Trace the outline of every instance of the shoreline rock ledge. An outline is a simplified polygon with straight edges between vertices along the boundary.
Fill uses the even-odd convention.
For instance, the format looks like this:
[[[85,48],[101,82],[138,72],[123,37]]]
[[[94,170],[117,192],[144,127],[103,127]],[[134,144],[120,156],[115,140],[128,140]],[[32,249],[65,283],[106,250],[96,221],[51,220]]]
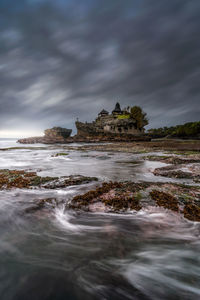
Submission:
[[[46,129],[44,132],[44,136],[34,137],[20,139],[16,142],[23,144],[37,144],[35,143],[44,144],[56,144],[81,143],[88,143],[111,142],[121,142],[144,141],[148,141],[151,139],[145,134],[137,136],[129,134],[119,134],[107,133],[101,134],[103,133],[87,134],[82,134],[80,133],[74,136],[71,136],[72,129],[68,129],[59,127],[54,127],[50,129]]]
[[[24,144],[32,144],[37,143],[48,144],[65,143],[69,143],[73,142],[73,138],[71,137],[70,136],[73,130],[60,127],[54,127],[50,129],[46,129],[44,132],[44,136],[36,137],[34,137],[19,139],[18,142]]]

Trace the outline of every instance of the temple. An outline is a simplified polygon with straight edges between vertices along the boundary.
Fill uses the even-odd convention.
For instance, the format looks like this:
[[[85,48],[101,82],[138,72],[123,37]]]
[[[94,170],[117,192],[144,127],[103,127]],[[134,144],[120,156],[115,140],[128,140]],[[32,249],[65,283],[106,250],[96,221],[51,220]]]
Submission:
[[[149,136],[144,134],[144,126],[147,124],[145,120],[138,122],[134,117],[132,113],[128,107],[122,110],[119,103],[116,103],[115,107],[111,114],[104,109],[99,113],[97,117],[94,121],[90,123],[86,122],[85,123],[76,121],[77,134],[71,137],[72,130],[64,128],[58,127],[54,127],[50,129],[46,129],[44,132],[44,136],[40,137],[32,137],[18,140],[19,143],[28,144],[36,143],[53,144],[59,143],[61,144],[77,142],[104,142],[117,141],[121,142],[140,141],[146,141],[151,140]]]
[[[143,128],[138,128],[136,119],[134,119],[129,111],[129,109],[124,109],[122,110],[119,103],[116,103],[116,105],[114,109],[111,114],[105,110],[103,109],[98,115],[98,116],[94,122],[88,123],[89,122],[84,123],[77,121],[76,124],[77,132],[77,136],[92,136],[105,134],[112,135],[127,135],[140,136],[144,134],[144,126],[141,127]]]

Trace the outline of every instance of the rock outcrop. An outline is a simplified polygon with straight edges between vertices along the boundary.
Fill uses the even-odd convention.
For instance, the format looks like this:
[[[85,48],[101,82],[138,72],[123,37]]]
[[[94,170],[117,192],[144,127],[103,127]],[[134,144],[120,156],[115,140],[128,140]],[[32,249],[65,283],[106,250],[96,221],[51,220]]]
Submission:
[[[50,129],[47,129],[44,131],[46,139],[47,138],[58,138],[62,137],[63,138],[67,138],[71,135],[72,131],[71,129],[68,129],[60,127],[54,127]]]
[[[185,185],[173,183],[143,182],[127,182],[104,182],[102,186],[98,186],[94,189],[86,192],[85,194],[77,195],[69,202],[66,205],[66,210],[72,209],[73,210],[95,212],[113,212],[121,213],[133,211],[137,211],[151,207],[161,207],[169,212],[171,211],[176,214],[192,221],[200,222],[200,209],[199,198],[200,188],[197,186]]]
[[[144,133],[144,123],[139,128],[137,121],[128,109],[121,110],[120,104],[118,102],[110,115],[104,108],[99,114],[95,121],[90,123],[86,122],[85,123],[76,121],[77,135],[70,137],[72,130],[59,127],[54,127],[50,129],[45,130],[45,135],[42,137],[35,137],[23,139],[18,140],[19,143],[28,144],[38,143],[49,144],[54,144],[59,143],[63,144],[75,142],[112,142],[116,141],[118,142],[141,141],[149,141],[150,137]]]
[[[33,137],[21,139],[18,140],[19,143],[26,144],[42,143],[43,144],[52,144],[61,143],[63,144],[73,142],[73,140],[70,136],[72,131],[73,130],[69,129],[58,127],[54,127],[50,129],[47,129],[43,132],[46,134],[42,137]]]
[[[99,114],[95,121],[90,123],[86,122],[84,123],[77,120],[75,124],[77,129],[77,136],[74,137],[75,140],[84,140],[88,142],[115,141],[146,141],[150,140],[150,137],[144,133],[144,124],[139,127],[137,121],[129,111],[128,109],[121,110],[120,104],[118,102],[110,115],[104,108]]]
[[[48,189],[64,188],[69,186],[76,185],[85,184],[89,183],[93,181],[97,181],[99,180],[95,177],[88,177],[80,175],[76,175],[56,177],[50,177],[48,176],[44,177],[38,176],[36,172],[27,172],[23,170],[13,170],[4,169],[0,170],[0,190],[6,190],[14,188],[18,188],[29,189],[38,187]]]

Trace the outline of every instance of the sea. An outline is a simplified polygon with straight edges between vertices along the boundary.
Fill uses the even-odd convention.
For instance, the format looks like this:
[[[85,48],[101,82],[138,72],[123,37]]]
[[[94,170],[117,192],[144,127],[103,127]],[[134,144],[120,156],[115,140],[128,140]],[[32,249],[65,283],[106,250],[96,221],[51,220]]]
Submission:
[[[149,207],[137,212],[123,214],[105,213],[92,213],[68,210],[64,207],[75,195],[83,193],[93,188],[96,182],[88,184],[51,190],[39,188],[30,190],[22,189],[0,190],[0,300],[87,300],[98,299],[168,300],[195,300],[200,299],[200,223],[187,220],[175,213],[156,207]],[[146,161],[141,158],[146,154],[139,154],[112,152],[84,151],[67,149],[62,145],[22,145],[17,143],[15,139],[0,139],[0,169],[35,171],[41,176],[54,176],[81,175],[98,177],[100,184],[105,181],[169,181],[168,178],[155,177],[150,170],[164,165],[164,163]],[[41,210],[36,213],[26,213],[26,208],[31,207],[38,199],[55,198],[58,204],[55,208],[48,211]],[[59,152],[67,152],[67,156],[52,156]]]

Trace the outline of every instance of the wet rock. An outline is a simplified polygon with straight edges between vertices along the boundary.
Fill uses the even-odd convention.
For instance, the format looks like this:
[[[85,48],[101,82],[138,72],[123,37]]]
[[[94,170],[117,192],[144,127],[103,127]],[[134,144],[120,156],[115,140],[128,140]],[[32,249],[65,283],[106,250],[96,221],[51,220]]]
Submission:
[[[192,221],[196,221],[200,222],[200,207],[192,203],[185,205],[183,213],[184,213],[184,217]]]
[[[75,209],[82,209],[92,211],[99,207],[102,211],[102,204],[103,204],[107,212],[109,207],[109,211],[118,211],[135,210],[139,211],[142,207],[140,204],[140,198],[138,195],[137,191],[140,185],[137,187],[129,189],[128,187],[128,183],[112,182],[107,183],[103,183],[101,187],[99,187],[95,190],[90,191],[83,195],[79,195],[73,198],[70,205],[67,207]]]
[[[57,153],[50,156],[53,157],[65,156],[68,156],[69,154],[70,153],[59,152],[61,153]]]
[[[178,154],[183,155],[191,159],[193,157],[196,159],[200,159],[200,141],[188,142],[190,141],[176,141],[172,140],[162,141],[151,141],[147,142],[135,141],[128,140],[123,142],[117,141],[110,141],[110,143],[85,145],[80,147],[76,146],[72,147],[71,150],[99,151],[108,152],[112,151],[116,152],[137,153],[148,153],[154,151],[158,152],[163,151],[170,151],[170,153]],[[74,142],[85,142],[85,140],[77,140],[73,137]],[[88,139],[87,142],[101,142],[97,140],[94,141]]]
[[[117,164],[121,164],[132,165],[137,165],[143,162],[140,160],[126,160],[128,161],[123,160],[121,161],[116,161]]]
[[[4,170],[0,170],[0,189],[23,188],[28,188],[28,189],[36,187],[40,187],[48,189],[63,188],[69,186],[89,183],[89,182],[99,180],[95,177],[88,177],[79,175],[58,177],[48,177],[50,176],[42,177],[37,175],[36,172],[27,172],[23,170],[14,170],[2,169]]]
[[[42,137],[33,137],[21,139],[18,140],[18,143],[25,144],[38,144],[36,143],[43,144],[66,144],[71,143],[73,142],[73,138],[71,137],[66,138],[61,136],[55,137],[44,136]]]
[[[153,200],[155,200],[157,205],[173,211],[179,211],[178,200],[170,194],[168,193],[163,192],[156,190],[154,190],[150,192],[150,194]]]
[[[153,172],[154,175],[157,176],[161,176],[173,178],[188,179],[199,180],[200,178],[200,165],[195,164],[195,166],[191,165],[187,165],[183,167],[182,165],[170,166],[163,167],[159,168],[156,168]]]
[[[93,181],[98,181],[98,178],[94,177],[90,177],[79,175],[73,175],[69,176],[63,176],[51,182],[44,183],[42,187],[48,189],[64,188],[70,186],[76,185],[85,184],[89,183]]]
[[[45,147],[36,147],[22,146],[20,147],[14,147],[4,148],[0,148],[0,151],[5,151],[20,150],[46,150],[49,148]]]
[[[156,156],[151,155],[153,156],[148,156],[144,157],[145,160],[156,161],[164,162],[164,163],[177,165],[184,164],[195,163],[199,163],[200,161],[200,157],[192,158],[184,157],[170,156],[166,156],[154,155]]]
[[[183,214],[185,218],[198,221],[200,206],[200,187],[195,186],[191,186],[169,183],[141,182],[143,183],[125,182],[109,182],[107,183],[103,183],[103,185],[82,195],[75,196],[72,200],[71,203],[66,205],[66,209],[75,209],[93,212],[124,212],[132,210],[138,211],[142,208],[146,208],[149,206],[159,206],[172,211]]]
[[[24,210],[25,213],[33,213],[46,207],[47,208],[51,208],[51,209],[56,207],[58,204],[58,202],[56,198],[45,198],[47,199],[42,199],[35,201],[34,205],[33,205],[29,207]]]

